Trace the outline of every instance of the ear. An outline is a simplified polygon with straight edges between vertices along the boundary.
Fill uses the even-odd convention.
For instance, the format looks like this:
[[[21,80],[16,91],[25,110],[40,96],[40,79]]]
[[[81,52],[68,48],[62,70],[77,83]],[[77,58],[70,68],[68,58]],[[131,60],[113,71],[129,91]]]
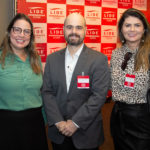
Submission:
[[[143,35],[146,31],[144,28]]]

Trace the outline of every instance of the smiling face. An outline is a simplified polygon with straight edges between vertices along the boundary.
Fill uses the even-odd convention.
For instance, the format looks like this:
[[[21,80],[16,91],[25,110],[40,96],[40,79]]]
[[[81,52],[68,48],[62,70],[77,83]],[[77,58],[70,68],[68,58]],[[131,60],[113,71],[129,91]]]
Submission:
[[[15,27],[11,29],[10,34],[10,44],[12,48],[13,51],[18,50],[24,50],[25,47],[28,46],[28,45],[30,41],[30,33],[29,35],[25,33],[28,31],[31,31],[31,27],[29,23],[25,20],[23,19],[19,19],[21,20],[17,20],[14,24],[13,27]],[[19,31],[16,30],[18,29],[22,29],[22,31],[20,34]]]
[[[133,43],[137,45],[139,45],[139,44],[141,40],[145,30],[144,31],[144,26],[141,20],[136,17],[130,16],[126,18],[124,22],[121,30],[123,35],[125,39],[127,44],[129,44]]]
[[[67,18],[64,25],[64,35],[66,40],[68,44],[74,46],[78,46],[82,44],[84,40],[86,32],[86,28],[85,21],[83,17],[83,16],[80,15],[76,13],[72,14],[70,14]]]

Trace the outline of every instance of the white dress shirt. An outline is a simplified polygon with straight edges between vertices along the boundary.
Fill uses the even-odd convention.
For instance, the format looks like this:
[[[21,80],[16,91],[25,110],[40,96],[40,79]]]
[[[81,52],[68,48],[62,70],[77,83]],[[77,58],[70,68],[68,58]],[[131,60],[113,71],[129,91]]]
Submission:
[[[84,43],[77,51],[72,57],[70,54],[68,48],[66,49],[65,58],[65,68],[66,78],[67,92],[69,91],[70,83],[71,83],[72,75],[74,71],[76,64],[81,53],[84,45]]]
[[[68,47],[67,47],[65,55],[65,68],[66,78],[67,92],[69,91],[70,83],[71,83],[72,75],[74,71],[76,64],[81,53],[84,45],[84,43],[77,51],[72,57],[69,52]],[[73,120],[73,122],[78,129],[79,127]]]

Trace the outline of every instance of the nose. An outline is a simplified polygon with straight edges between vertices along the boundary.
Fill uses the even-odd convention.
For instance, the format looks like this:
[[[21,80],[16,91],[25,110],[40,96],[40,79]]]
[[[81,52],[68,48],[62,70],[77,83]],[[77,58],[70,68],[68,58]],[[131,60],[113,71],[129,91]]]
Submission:
[[[24,36],[24,32],[22,30],[19,35],[20,36]]]
[[[73,33],[76,33],[76,27],[73,27],[72,30]]]
[[[134,25],[132,25],[130,29],[132,31],[136,30],[135,29]]]

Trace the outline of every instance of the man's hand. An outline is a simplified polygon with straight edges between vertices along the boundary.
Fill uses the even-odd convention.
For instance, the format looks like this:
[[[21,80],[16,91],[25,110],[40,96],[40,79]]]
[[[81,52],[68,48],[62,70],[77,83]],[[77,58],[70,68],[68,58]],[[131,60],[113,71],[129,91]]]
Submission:
[[[62,134],[66,135],[64,136],[69,136],[69,137],[73,135],[76,131],[78,129],[75,125],[72,120],[67,120],[64,130],[63,129]]]
[[[66,121],[61,121],[55,124],[57,128],[59,131],[60,132],[62,133],[62,131],[63,133],[66,125]]]

